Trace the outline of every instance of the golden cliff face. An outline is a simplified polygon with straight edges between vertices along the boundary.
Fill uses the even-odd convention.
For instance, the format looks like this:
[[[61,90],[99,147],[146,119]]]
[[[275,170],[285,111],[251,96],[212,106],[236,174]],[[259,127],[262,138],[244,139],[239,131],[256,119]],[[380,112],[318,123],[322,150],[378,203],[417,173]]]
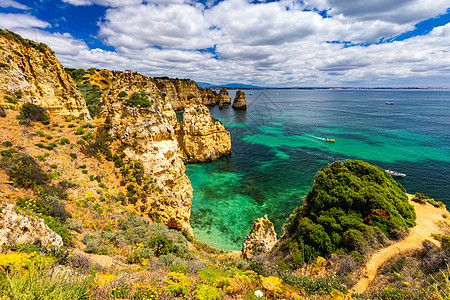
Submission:
[[[213,118],[210,114],[209,109],[203,105],[196,106],[192,105],[186,107],[183,114],[183,119],[179,136],[179,139],[185,162],[190,163],[211,161],[220,157],[231,154],[231,138],[230,134],[219,120]]]
[[[103,100],[107,105],[116,103],[121,102],[127,99],[134,93],[145,93],[147,98],[154,102],[162,102],[163,95],[161,91],[150,77],[141,74],[137,72],[131,71],[126,71],[119,74],[112,82],[108,89],[103,95]]]
[[[245,94],[242,90],[238,90],[236,93],[236,95],[232,105],[233,108],[242,110],[246,110],[247,106],[246,98]]]
[[[153,209],[157,209],[157,217],[164,224],[172,228],[183,229],[192,235],[192,230],[189,223],[192,199],[192,189],[189,179],[185,173],[185,167],[181,157],[175,129],[173,124],[177,124],[175,113],[170,104],[157,103],[147,108],[125,106],[118,103],[108,107],[108,118],[111,126],[110,135],[120,137],[122,144],[125,148],[124,153],[129,160],[142,162],[146,176],[155,180],[161,192],[145,203],[137,202],[136,207],[145,206],[144,214]]]
[[[44,44],[38,44],[28,40],[23,39],[19,36],[7,30],[0,30],[0,97],[21,94],[19,101],[26,101],[40,106],[46,109],[49,113],[59,115],[71,115],[78,116],[83,115],[89,119],[89,114],[85,102],[81,93],[77,90],[74,82],[70,76],[68,76],[63,67],[57,59],[53,51]]]
[[[222,108],[224,105],[231,104],[231,99],[228,92],[225,88],[222,88],[219,93],[217,97],[217,103],[218,103],[220,108]]]

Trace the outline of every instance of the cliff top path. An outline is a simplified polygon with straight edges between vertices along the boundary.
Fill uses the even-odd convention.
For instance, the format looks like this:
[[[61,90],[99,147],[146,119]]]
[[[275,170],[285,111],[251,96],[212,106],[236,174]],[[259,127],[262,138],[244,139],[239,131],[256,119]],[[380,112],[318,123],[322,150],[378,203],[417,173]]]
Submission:
[[[439,243],[432,238],[432,234],[444,233],[446,226],[442,226],[442,222],[448,225],[448,221],[442,215],[448,212],[446,209],[433,207],[431,204],[421,204],[411,201],[413,195],[408,195],[409,201],[414,207],[417,217],[416,221],[417,225],[411,229],[405,239],[393,243],[389,246],[382,249],[372,255],[366,265],[365,270],[365,276],[358,281],[353,288],[354,292],[360,294],[366,290],[376,275],[379,268],[385,263],[401,253],[413,250],[421,249],[423,241],[428,239],[433,241],[435,243]]]

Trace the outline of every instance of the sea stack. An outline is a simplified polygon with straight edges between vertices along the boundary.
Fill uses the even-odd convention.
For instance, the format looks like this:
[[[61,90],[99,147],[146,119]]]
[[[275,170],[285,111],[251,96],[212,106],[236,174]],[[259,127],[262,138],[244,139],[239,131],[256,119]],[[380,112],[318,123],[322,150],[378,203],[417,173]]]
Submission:
[[[233,108],[242,110],[246,110],[247,106],[245,93],[241,90],[239,89],[236,93],[236,95],[232,105]]]
[[[243,258],[249,260],[254,256],[266,254],[270,252],[277,242],[276,235],[273,224],[268,218],[266,214],[263,218],[255,219],[253,226],[248,236],[245,237],[243,244],[242,252]]]
[[[226,88],[222,88],[219,93],[217,97],[217,103],[219,104],[219,108],[221,108],[226,104],[231,104],[231,99],[228,92]]]
[[[183,154],[183,160],[187,163],[207,162],[212,161],[222,156],[225,156],[231,154],[231,137],[230,132],[227,131],[221,121],[212,117],[207,107],[203,105],[190,105],[185,108],[183,115],[183,120],[181,123],[181,130],[179,133],[179,141]]]

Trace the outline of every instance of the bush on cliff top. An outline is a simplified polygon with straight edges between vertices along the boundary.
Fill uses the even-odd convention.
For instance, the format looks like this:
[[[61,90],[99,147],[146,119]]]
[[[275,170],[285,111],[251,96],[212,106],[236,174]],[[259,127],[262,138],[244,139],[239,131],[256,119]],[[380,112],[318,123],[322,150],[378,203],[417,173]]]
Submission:
[[[21,114],[17,116],[18,119],[25,120],[30,120],[36,122],[40,122],[45,125],[49,125],[50,123],[50,118],[48,112],[43,108],[34,104],[30,103],[27,102],[22,105],[20,109]]]
[[[322,169],[316,177],[312,190],[308,193],[304,205],[293,212],[285,229],[285,233],[275,253],[291,266],[295,268],[318,256],[327,256],[336,252],[355,253],[366,254],[372,249],[387,242],[387,238],[399,238],[403,236],[409,227],[415,226],[415,220],[416,216],[413,207],[409,204],[404,188],[380,168],[358,160],[348,160],[344,163],[337,161]]]

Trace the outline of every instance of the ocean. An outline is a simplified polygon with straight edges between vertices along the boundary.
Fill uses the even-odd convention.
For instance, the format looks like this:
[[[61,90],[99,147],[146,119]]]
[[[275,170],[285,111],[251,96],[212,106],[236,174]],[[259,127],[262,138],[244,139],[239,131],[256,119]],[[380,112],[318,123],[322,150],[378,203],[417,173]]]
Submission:
[[[319,170],[335,160],[360,159],[385,169],[396,170],[406,174],[405,178],[396,179],[411,193],[421,192],[449,206],[450,200],[450,90],[245,90],[248,106],[247,111],[234,110],[229,106],[222,109],[215,107],[210,108],[212,116],[221,120],[232,136],[232,155],[209,163],[187,165],[186,172],[192,183],[194,194],[190,221],[196,238],[220,249],[227,250],[240,250],[244,238],[249,232],[255,219],[267,215],[274,224],[279,237],[282,233],[282,228],[293,209],[302,205],[302,199],[311,189],[315,176]],[[326,137],[335,139],[335,143],[324,141]],[[386,101],[393,101],[395,105],[386,105]],[[235,91],[230,91],[230,95],[233,100]]]

